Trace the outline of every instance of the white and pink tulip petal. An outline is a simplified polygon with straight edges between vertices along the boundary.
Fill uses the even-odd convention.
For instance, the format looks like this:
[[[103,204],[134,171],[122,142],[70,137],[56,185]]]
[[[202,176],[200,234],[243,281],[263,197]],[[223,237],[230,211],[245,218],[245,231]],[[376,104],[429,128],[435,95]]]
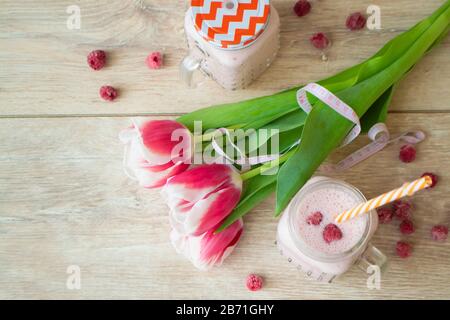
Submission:
[[[163,192],[175,199],[182,199],[194,203],[204,198],[209,194],[213,192],[225,184],[231,182],[235,183],[238,188],[242,188],[242,183],[239,175],[231,166],[220,164],[211,164],[207,165],[201,165],[193,168],[171,179],[169,183],[165,187]]]
[[[231,186],[220,190],[197,202],[191,206],[180,206],[177,210],[173,210],[171,216],[174,223],[173,227],[183,234],[188,234],[196,236],[202,234],[215,227],[229,215],[239,202],[241,190]]]
[[[170,161],[189,163],[191,158],[192,144],[193,142],[192,135],[188,129],[178,122],[171,120],[152,120],[134,119],[133,121],[134,127],[138,134],[138,140],[142,145],[143,155],[146,160],[153,165],[163,165]]]
[[[199,235],[214,227],[226,218],[238,204],[242,189],[242,181],[238,172],[231,166],[219,164],[212,164],[210,165],[202,165],[184,172],[168,180],[162,191],[162,194],[171,210],[170,215],[170,220],[174,228],[180,233],[190,235]]]
[[[188,236],[180,234],[175,230],[172,230],[171,235],[171,240],[173,245],[177,252],[188,258],[195,267],[201,270],[208,270],[214,266],[220,266],[227,257],[229,256],[236,246],[240,239],[243,231],[243,224],[242,220],[238,220],[222,232],[215,234],[215,230],[211,230],[199,236]]]
[[[121,132],[120,137],[121,141],[125,143],[124,170],[127,176],[133,180],[138,181],[141,186],[148,188],[153,188],[162,187],[168,179],[188,169],[189,165],[180,161],[176,163],[171,161],[161,165],[155,165],[148,162],[144,155],[144,148],[139,140],[139,135],[133,127]]]

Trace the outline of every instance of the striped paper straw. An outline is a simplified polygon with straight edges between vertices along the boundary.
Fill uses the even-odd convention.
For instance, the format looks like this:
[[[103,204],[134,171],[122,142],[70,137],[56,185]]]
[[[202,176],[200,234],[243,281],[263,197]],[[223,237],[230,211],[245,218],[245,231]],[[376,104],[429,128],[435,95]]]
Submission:
[[[409,183],[405,183],[402,187],[393,190],[389,192],[372,199],[357,206],[336,216],[335,221],[337,223],[341,223],[349,220],[359,216],[362,214],[370,212],[372,210],[399,199],[407,196],[411,196],[418,191],[422,190],[431,186],[432,184],[432,180],[430,176],[425,176],[421,178],[416,180]]]

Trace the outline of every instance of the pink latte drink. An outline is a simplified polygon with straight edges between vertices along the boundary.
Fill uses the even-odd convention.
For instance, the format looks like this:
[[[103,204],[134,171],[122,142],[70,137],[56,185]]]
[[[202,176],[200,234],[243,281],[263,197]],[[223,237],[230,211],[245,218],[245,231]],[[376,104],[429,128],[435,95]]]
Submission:
[[[349,270],[351,266],[357,262],[366,265],[377,265],[381,268],[384,264],[386,259],[384,255],[369,243],[378,225],[378,218],[376,211],[337,225],[334,220],[335,215],[351,208],[366,200],[362,193],[352,186],[343,182],[323,177],[317,177],[310,180],[296,196],[285,211],[279,223],[277,237],[277,244],[282,255],[309,277],[317,280],[330,282],[335,278]]]
[[[191,5],[185,16],[184,28],[189,49],[189,54],[184,59],[180,66],[181,76],[186,83],[192,84],[193,75],[198,70],[213,79],[226,89],[232,90],[245,88],[268,68],[276,57],[279,47],[279,40],[280,20],[276,9],[271,5],[269,0],[191,0]]]

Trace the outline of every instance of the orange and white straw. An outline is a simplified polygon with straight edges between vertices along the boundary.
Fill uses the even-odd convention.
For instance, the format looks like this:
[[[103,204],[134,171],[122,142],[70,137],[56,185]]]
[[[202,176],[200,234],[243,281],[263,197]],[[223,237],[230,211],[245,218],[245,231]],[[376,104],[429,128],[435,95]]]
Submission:
[[[430,187],[432,184],[432,180],[430,176],[425,176],[421,178],[416,180],[409,183],[405,183],[402,187],[393,190],[389,192],[372,199],[357,206],[336,216],[335,221],[337,223],[341,223],[349,220],[359,216],[362,214],[367,213],[374,209],[378,208],[384,205],[392,202],[406,196],[411,196],[415,193],[426,188]]]

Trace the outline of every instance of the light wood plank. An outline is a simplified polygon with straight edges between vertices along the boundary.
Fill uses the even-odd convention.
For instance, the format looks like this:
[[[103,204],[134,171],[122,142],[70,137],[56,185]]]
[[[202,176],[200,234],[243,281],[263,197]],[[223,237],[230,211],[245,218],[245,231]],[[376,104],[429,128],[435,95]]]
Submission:
[[[392,146],[360,165],[338,177],[358,186],[368,197],[374,196],[426,171],[438,172],[441,180],[436,190],[419,194],[414,198],[414,218],[418,231],[407,239],[415,245],[413,257],[405,261],[398,259],[394,252],[395,242],[400,239],[397,223],[381,226],[372,242],[388,255],[390,262],[389,270],[383,277],[380,291],[366,289],[366,276],[355,268],[331,286],[309,281],[278,254],[274,243],[277,220],[271,217],[275,199],[270,199],[245,218],[245,233],[239,246],[222,267],[207,273],[198,272],[183,258],[177,255],[169,244],[167,210],[156,190],[143,190],[125,178],[121,167],[122,147],[116,138],[119,130],[129,125],[128,118],[0,119],[0,134],[2,141],[0,148],[0,298],[153,298],[220,298],[241,299],[264,298],[284,299],[363,298],[426,298],[449,299],[450,257],[450,241],[439,244],[430,241],[429,230],[436,223],[449,223],[448,180],[450,176],[447,163],[450,152],[449,114],[423,114],[390,115],[388,124],[394,133],[415,129],[425,129],[430,137],[418,147],[418,158],[416,162],[406,165],[397,160],[398,146]],[[70,265],[80,265],[82,273],[82,289],[77,291],[66,290],[66,268]],[[265,276],[266,285],[263,291],[252,294],[245,289],[244,279],[251,271]],[[336,161],[346,153],[365,142],[361,137],[356,144],[333,155],[331,160]]]
[[[140,9],[133,0],[121,1],[78,1],[82,14],[82,29],[77,31],[71,31],[66,28],[66,7],[74,1],[32,1],[22,2],[3,0],[0,15],[0,115],[7,116],[33,115],[130,114],[184,113],[216,103],[237,101],[270,94],[300,84],[318,80],[360,62],[374,53],[386,42],[435,10],[444,1],[440,0],[422,0],[418,1],[400,0],[393,1],[383,0],[375,1],[382,9],[382,30],[354,32],[346,30],[344,23],[348,13],[355,11],[364,11],[370,3],[362,0],[330,1],[314,1],[312,14],[299,19],[292,12],[293,0],[273,0],[274,4],[280,13],[282,21],[281,48],[279,57],[268,71],[245,91],[225,92],[212,81],[208,80],[196,89],[188,89],[178,80],[178,65],[186,51],[182,29],[185,1],[146,0],[148,10]],[[447,37],[441,45],[425,58],[400,86],[392,105],[392,110],[449,110],[450,89],[446,80],[450,75],[449,51],[450,42]],[[321,60],[320,53],[309,44],[309,36],[318,31],[330,33],[333,43],[327,63]],[[85,63],[87,53],[98,48],[108,50],[111,59],[107,68],[98,72],[91,71]],[[164,69],[152,72],[145,67],[144,60],[147,54],[154,50],[164,51],[166,58],[166,65]],[[112,84],[121,90],[121,98],[114,104],[102,102],[98,96],[98,88],[105,84]]]

